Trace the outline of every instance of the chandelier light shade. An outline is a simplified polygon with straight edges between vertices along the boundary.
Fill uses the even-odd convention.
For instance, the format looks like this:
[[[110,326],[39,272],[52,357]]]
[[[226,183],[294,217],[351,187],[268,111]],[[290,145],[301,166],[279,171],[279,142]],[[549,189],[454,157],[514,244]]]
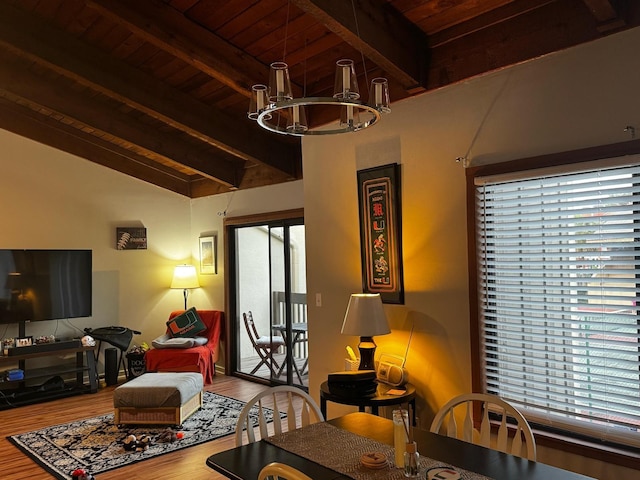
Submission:
[[[293,98],[289,73],[288,66],[285,62],[273,62],[270,67],[269,92],[269,100],[273,102],[277,102],[294,99]]]
[[[296,135],[300,135],[305,133],[308,131],[308,127],[306,119],[306,108],[302,105],[293,105],[291,108],[292,114],[290,119],[287,124],[287,132]]]
[[[188,290],[191,289],[200,287],[197,275],[196,267],[192,265],[177,265],[174,270],[174,273],[170,289],[183,289],[184,303],[184,309],[187,310],[187,304]]]
[[[249,118],[253,120],[257,120],[259,115],[265,108],[269,103],[268,86],[261,84],[252,85],[251,100],[250,109],[248,114]]]
[[[346,129],[355,129],[361,123],[360,120],[359,109],[358,109],[351,105],[345,105],[341,112],[340,125]]]
[[[288,66],[285,62],[275,62],[270,65],[269,88],[262,84],[253,85],[248,117],[256,121],[263,128],[275,133],[298,136],[331,134],[355,132],[376,124],[382,115],[390,112],[388,83],[386,79],[379,77],[372,80],[369,92],[369,103],[364,103],[361,99],[354,63],[351,59],[337,60],[333,97],[305,97],[295,98],[292,93],[291,83]],[[335,113],[335,122],[321,127],[310,129],[307,122],[307,110],[319,106],[332,109]]]
[[[347,100],[356,100],[360,98],[359,89],[355,72],[354,62],[349,59],[343,59],[336,62],[336,70],[334,92],[333,97],[338,99]]]
[[[370,103],[378,110],[382,113],[390,113],[391,109],[390,110],[389,90],[387,78],[377,77],[372,80],[369,95]]]
[[[380,294],[352,294],[350,298],[346,313],[344,319],[341,333],[347,335],[360,336],[360,342],[358,346],[360,353],[360,363],[359,370],[374,370],[374,360],[376,345],[372,336],[388,334],[390,331]]]

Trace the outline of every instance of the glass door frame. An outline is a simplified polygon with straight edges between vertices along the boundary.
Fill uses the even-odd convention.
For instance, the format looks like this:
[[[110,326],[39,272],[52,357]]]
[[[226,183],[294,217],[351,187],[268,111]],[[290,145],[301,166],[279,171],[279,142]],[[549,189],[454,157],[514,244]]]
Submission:
[[[235,237],[236,228],[266,225],[270,228],[285,227],[304,225],[304,209],[299,209],[236,217],[229,217],[224,219],[225,271],[226,335],[224,364],[225,368],[225,374],[249,379],[256,382],[275,385],[282,384],[292,384],[294,375],[292,350],[290,345],[287,346],[286,364],[287,380],[267,379],[241,372],[236,352],[236,347],[239,337],[244,331],[244,326],[240,317],[242,313],[238,311],[236,303],[237,289],[237,283]],[[290,272],[285,272],[286,284],[285,298],[290,298]],[[289,334],[287,338],[291,338],[291,311],[289,307],[285,315]],[[285,255],[289,256],[289,252],[285,250]],[[309,387],[302,386],[303,390]]]

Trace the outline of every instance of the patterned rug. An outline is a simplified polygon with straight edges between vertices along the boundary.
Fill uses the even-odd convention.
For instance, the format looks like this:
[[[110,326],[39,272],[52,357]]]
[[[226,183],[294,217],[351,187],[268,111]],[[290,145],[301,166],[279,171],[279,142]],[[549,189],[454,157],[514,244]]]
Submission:
[[[86,419],[48,427],[38,430],[7,437],[23,452],[57,478],[63,480],[71,479],[71,472],[78,468],[83,468],[94,475],[130,464],[213,440],[234,433],[237,419],[246,402],[209,392],[204,392],[203,408],[189,417],[178,431],[183,433],[184,437],[174,442],[161,442],[155,440],[166,430],[167,426],[147,426],[143,425],[116,427],[113,422],[113,413]],[[146,451],[134,452],[124,450],[123,441],[130,435],[134,435],[138,438],[144,434],[151,438],[151,444]],[[267,419],[272,420],[272,411],[267,411]]]

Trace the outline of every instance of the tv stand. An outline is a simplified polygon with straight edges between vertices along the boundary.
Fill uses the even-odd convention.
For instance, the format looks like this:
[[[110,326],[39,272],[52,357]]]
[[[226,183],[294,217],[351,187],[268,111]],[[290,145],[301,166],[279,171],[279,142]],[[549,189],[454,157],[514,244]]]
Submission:
[[[25,348],[25,354],[18,353],[7,356],[0,356],[0,370],[7,370],[13,368],[21,368],[24,372],[24,379],[16,381],[6,381],[0,382],[0,410],[51,400],[84,393],[96,393],[98,389],[98,384],[95,354],[96,347],[70,346],[65,342],[61,342],[60,348],[54,349],[31,349],[27,347],[14,347],[18,350]],[[75,359],[55,359],[56,363],[48,367],[30,368],[28,364],[32,359],[47,357],[58,357],[75,353]],[[50,382],[56,377],[61,377],[63,381]],[[85,373],[88,378],[85,382]]]

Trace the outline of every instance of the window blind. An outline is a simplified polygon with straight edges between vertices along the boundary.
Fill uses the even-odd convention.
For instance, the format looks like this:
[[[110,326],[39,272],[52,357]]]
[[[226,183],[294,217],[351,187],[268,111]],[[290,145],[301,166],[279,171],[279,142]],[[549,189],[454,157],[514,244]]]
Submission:
[[[513,180],[486,181],[476,187],[477,251],[482,365],[486,390],[518,405],[530,421],[607,441],[640,447],[640,327],[637,307],[640,273],[640,166],[628,166]]]

